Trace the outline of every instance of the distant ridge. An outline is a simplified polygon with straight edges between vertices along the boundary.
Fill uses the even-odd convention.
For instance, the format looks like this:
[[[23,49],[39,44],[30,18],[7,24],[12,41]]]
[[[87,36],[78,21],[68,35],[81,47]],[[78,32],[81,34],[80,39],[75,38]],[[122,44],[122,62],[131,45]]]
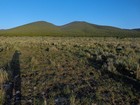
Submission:
[[[108,26],[104,26],[93,24],[87,22],[81,21],[75,21],[61,26],[57,26],[51,23],[43,21],[38,21],[36,22],[35,22],[27,24],[17,27],[5,30],[0,30],[0,36],[76,36],[81,37],[79,36],[90,37],[88,36],[93,37],[91,36],[96,37],[140,37],[140,33],[139,31],[140,29],[131,29],[133,30],[121,29],[116,27]]]
[[[136,31],[140,31],[140,28],[136,28],[138,29],[132,29]]]

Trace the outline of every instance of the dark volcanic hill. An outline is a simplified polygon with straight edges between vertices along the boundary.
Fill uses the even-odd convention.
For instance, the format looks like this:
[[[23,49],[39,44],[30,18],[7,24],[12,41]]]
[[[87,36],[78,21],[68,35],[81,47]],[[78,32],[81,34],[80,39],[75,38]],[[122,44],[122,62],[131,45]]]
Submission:
[[[140,36],[140,32],[139,31],[122,29],[114,27],[108,26],[102,26],[89,23],[85,22],[79,21],[72,22],[61,26],[57,26],[53,24],[43,21],[37,21],[39,22],[35,22],[24,25],[17,27],[5,30],[0,31],[0,35],[7,36],[86,36],[97,36],[95,37],[102,36],[107,36],[127,37],[131,37],[135,36],[139,37]]]

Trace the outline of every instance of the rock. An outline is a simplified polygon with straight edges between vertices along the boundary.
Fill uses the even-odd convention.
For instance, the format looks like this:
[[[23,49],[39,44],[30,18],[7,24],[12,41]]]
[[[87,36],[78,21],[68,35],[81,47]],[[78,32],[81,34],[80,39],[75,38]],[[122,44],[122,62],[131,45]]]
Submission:
[[[36,88],[38,87],[34,86],[34,90],[38,89]]]
[[[120,51],[124,49],[120,46],[119,46],[115,49],[118,51]]]
[[[21,91],[16,91],[16,94],[19,94],[20,92]]]
[[[68,103],[66,98],[62,97],[59,97],[55,99],[55,104],[58,105],[66,105]]]
[[[21,76],[17,75],[13,78],[16,79],[17,79]]]
[[[30,103],[32,103],[32,100],[30,99],[27,101]]]
[[[45,92],[40,93],[43,95],[45,95]]]
[[[11,85],[9,84],[4,84],[3,87],[6,91],[10,89]]]

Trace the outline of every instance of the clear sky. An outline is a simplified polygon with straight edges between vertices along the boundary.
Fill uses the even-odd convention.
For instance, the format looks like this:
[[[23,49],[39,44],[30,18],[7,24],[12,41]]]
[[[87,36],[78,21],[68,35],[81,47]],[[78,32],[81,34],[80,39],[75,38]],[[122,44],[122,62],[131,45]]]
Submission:
[[[61,25],[74,21],[86,21],[94,24],[114,26],[122,28],[140,28],[140,0],[0,0],[0,29],[5,29],[13,27],[36,21],[45,21],[50,22],[56,25]]]

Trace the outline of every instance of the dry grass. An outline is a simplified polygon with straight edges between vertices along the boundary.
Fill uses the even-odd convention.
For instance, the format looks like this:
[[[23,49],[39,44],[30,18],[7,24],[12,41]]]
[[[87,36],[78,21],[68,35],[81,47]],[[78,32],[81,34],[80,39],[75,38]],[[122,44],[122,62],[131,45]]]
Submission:
[[[4,105],[3,104],[5,100],[5,94],[4,90],[0,89],[0,105]]]
[[[0,71],[0,87],[1,85],[0,90],[0,105],[2,105],[4,103],[5,97],[5,91],[3,89],[3,84],[10,79],[9,78],[7,71],[6,73],[6,70],[5,70],[1,68]]]
[[[6,70],[0,69],[0,84],[2,84],[9,80],[9,78],[8,74]]]
[[[140,46],[140,39],[138,38],[132,39],[134,38],[115,39],[117,38],[106,38],[72,37],[1,37],[0,48],[4,49],[0,53],[0,66],[7,64],[11,60],[15,50],[19,50],[21,53],[20,57],[21,83],[21,87],[22,95],[25,97],[33,99],[35,103],[41,104],[43,99],[37,97],[42,97],[41,93],[44,92],[47,94],[47,98],[48,104],[52,102],[53,103],[55,98],[60,99],[65,97],[73,104],[81,104],[85,105],[93,103],[102,104],[128,104],[136,102],[140,96],[138,90],[132,82],[138,83],[140,78],[139,74]],[[2,78],[0,76],[1,82],[9,80],[5,72]],[[121,51],[117,51],[117,49],[121,49]],[[131,82],[125,82],[130,80]]]

